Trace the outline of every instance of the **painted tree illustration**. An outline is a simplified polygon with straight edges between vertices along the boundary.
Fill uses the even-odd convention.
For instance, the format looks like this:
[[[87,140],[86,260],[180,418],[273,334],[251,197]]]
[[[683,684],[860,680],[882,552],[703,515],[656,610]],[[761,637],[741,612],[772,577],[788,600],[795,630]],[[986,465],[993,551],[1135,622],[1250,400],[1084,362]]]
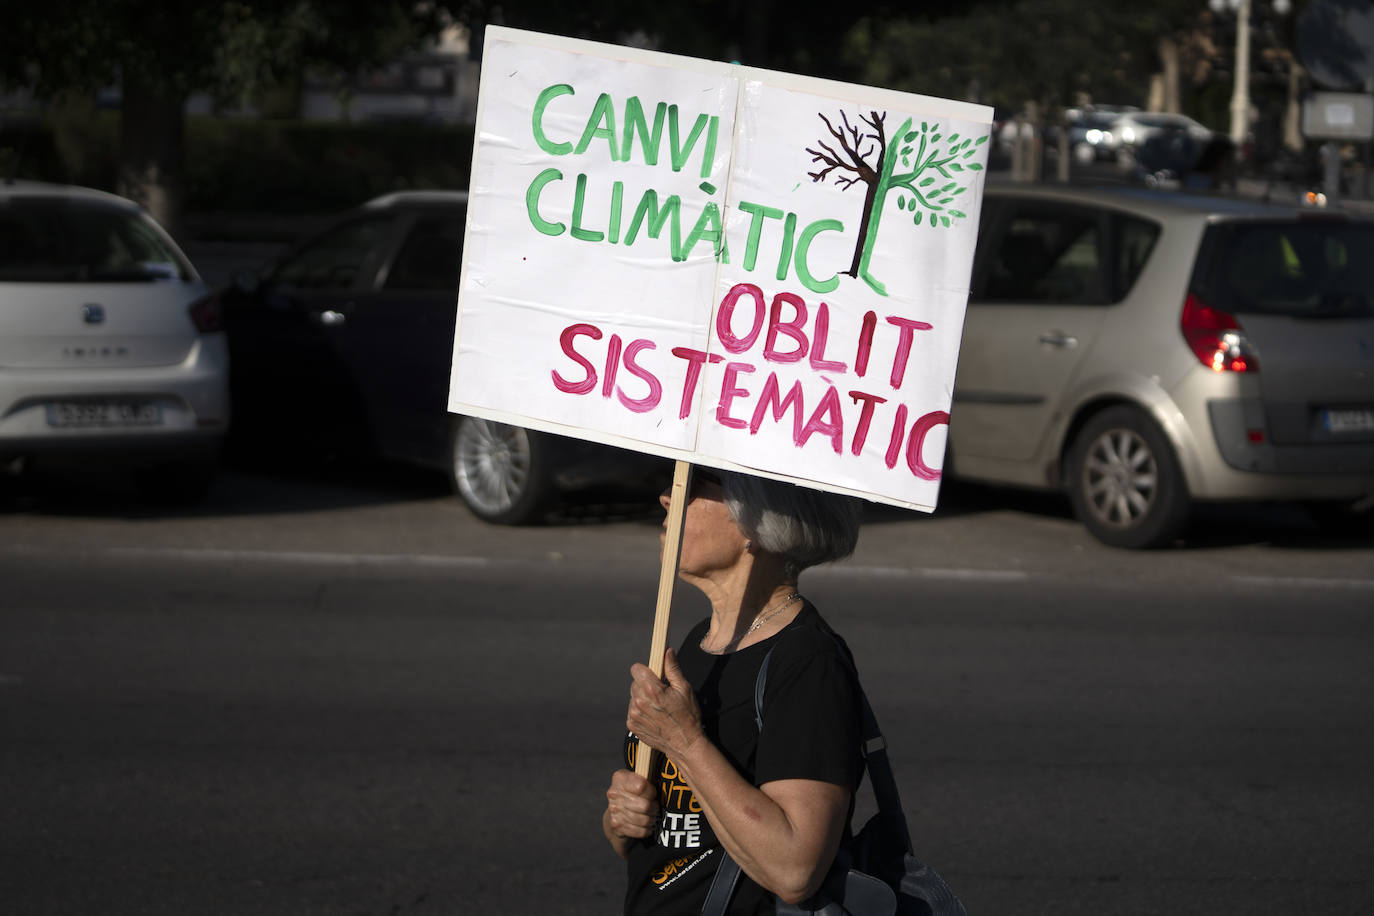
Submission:
[[[989,137],[961,137],[957,132],[945,137],[938,122],[922,122],[917,127],[909,117],[889,136],[886,129],[887,112],[872,111],[860,116],[861,126],[851,123],[847,113],[841,111],[838,128],[823,114],[818,114],[834,142],[822,140],[806,150],[821,167],[807,175],[820,184],[833,175],[835,184],[845,190],[863,184],[865,193],[859,231],[850,268],[843,273],[866,282],[876,291],[886,296],[885,286],[870,274],[868,268],[876,244],[884,203],[889,193],[898,192],[898,208],[909,213],[915,226],[927,225],[936,231],[968,216],[956,206],[967,188],[961,181],[964,173],[981,171],[982,165],[971,160]]]

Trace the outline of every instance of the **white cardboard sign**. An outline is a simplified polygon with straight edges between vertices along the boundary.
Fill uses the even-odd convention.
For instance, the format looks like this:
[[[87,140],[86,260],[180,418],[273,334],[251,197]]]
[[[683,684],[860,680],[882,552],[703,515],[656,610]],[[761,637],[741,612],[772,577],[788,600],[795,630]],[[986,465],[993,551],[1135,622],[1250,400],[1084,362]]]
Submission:
[[[449,410],[717,467],[738,469],[928,512],[935,504],[981,202],[991,110],[981,106],[491,26],[486,33],[449,405]]]

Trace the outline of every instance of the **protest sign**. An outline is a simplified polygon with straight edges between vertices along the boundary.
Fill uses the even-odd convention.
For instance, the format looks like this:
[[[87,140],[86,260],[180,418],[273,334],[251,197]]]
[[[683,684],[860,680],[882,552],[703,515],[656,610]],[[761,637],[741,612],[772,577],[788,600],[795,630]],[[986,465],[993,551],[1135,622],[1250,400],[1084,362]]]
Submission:
[[[991,110],[976,105],[491,26],[485,43],[449,407],[453,411],[925,510],[935,506],[981,201]]]

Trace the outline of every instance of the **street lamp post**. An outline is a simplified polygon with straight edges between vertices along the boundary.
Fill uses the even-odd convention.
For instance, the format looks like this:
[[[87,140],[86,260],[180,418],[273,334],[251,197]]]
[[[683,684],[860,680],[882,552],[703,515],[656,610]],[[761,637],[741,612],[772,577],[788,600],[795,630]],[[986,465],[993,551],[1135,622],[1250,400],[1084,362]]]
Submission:
[[[1239,151],[1248,134],[1251,104],[1249,91],[1250,69],[1252,0],[1209,0],[1209,7],[1218,14],[1229,8],[1236,16],[1236,34],[1234,56],[1233,86],[1230,107],[1230,138]],[[1286,15],[1291,9],[1291,0],[1270,0],[1273,11],[1280,15]]]
[[[1235,56],[1235,68],[1230,109],[1230,137],[1237,150],[1241,149],[1247,135],[1250,109],[1249,86],[1250,62],[1250,26],[1251,0],[1239,0],[1237,11],[1237,22]]]

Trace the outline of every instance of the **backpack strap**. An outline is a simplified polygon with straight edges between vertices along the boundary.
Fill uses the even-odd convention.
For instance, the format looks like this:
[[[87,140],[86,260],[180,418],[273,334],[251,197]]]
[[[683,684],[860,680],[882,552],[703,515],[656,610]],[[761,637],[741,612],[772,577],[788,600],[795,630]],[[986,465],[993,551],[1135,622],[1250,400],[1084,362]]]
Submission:
[[[774,646],[769,649],[764,658],[756,678],[754,701],[755,705],[755,718],[757,730],[761,732],[763,727],[762,713],[764,701],[764,694],[768,668]]]
[[[702,916],[724,916],[732,898],[742,870],[740,865],[721,847],[722,858],[702,906]]]
[[[879,810],[894,813],[893,823],[899,824],[906,849],[910,854],[912,846],[895,779],[886,750],[885,740],[857,674],[857,670],[847,649],[837,638],[833,637],[840,650],[840,655],[854,678],[862,704],[862,752],[865,765]],[[741,872],[740,865],[721,847],[722,858],[702,908],[702,916],[725,916]],[[755,692],[755,719],[758,729],[762,731],[764,698],[768,668],[774,645],[765,656],[756,679]]]
[[[840,649],[840,656],[853,676],[862,703],[862,752],[865,765],[879,810],[894,813],[894,821],[901,823],[905,845],[911,853],[911,843],[900,801],[900,796],[888,756],[884,737],[858,676],[857,670],[846,646],[836,637],[832,637]],[[760,732],[763,725],[763,707],[768,663],[774,647],[768,652],[760,668],[755,687],[755,719]]]

